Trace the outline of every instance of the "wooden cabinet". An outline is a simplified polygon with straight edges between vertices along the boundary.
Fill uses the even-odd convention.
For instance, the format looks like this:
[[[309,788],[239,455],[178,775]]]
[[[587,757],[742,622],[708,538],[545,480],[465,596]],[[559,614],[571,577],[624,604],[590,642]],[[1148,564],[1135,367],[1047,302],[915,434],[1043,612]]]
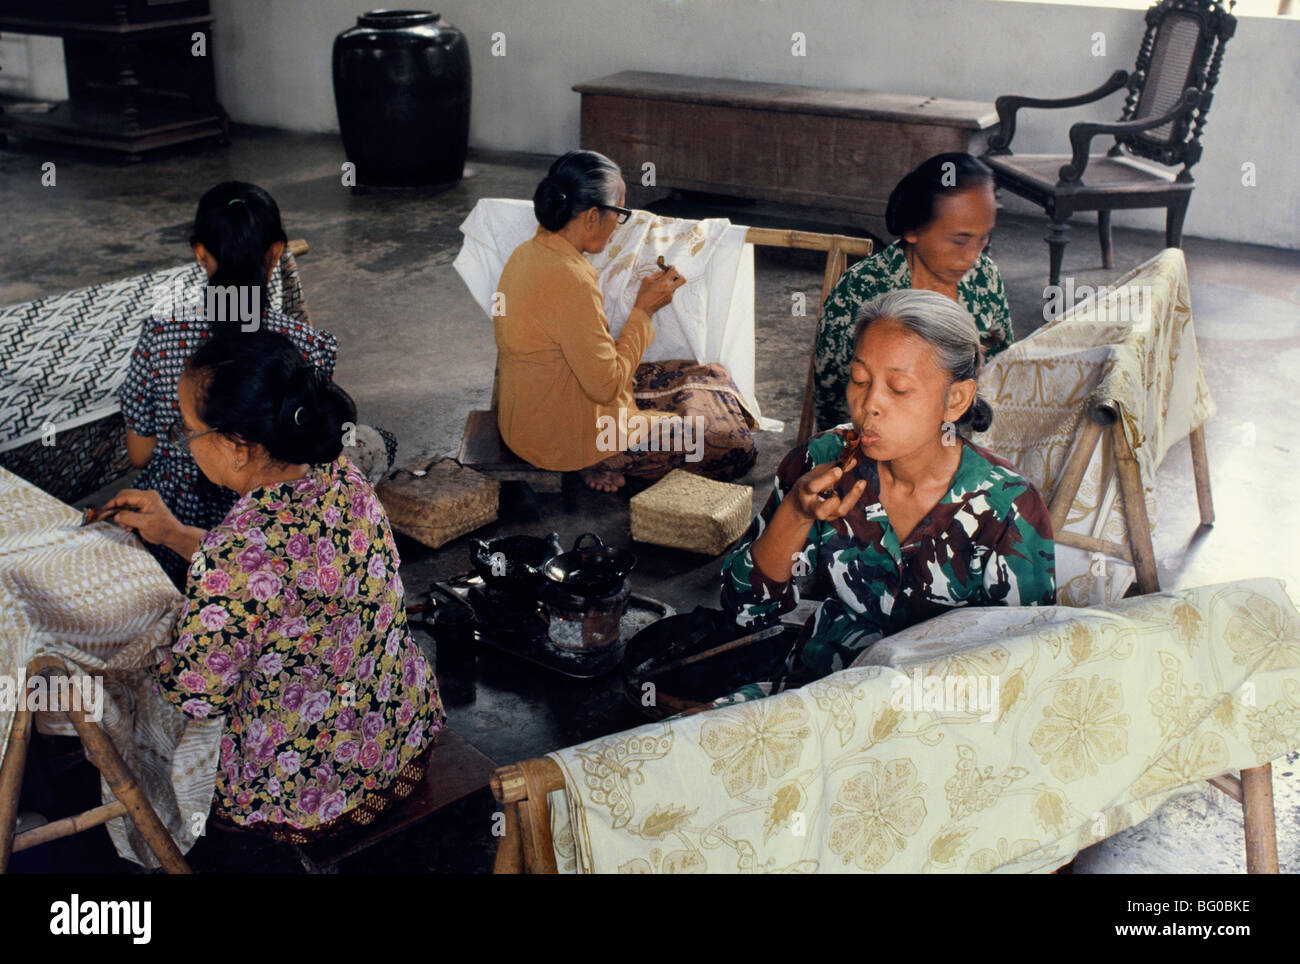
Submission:
[[[190,141],[225,138],[229,122],[216,97],[211,30],[213,20],[206,0],[0,0],[0,31],[62,37],[70,98],[49,110],[14,110],[0,113],[0,135],[73,144],[119,152],[136,161],[143,152]]]

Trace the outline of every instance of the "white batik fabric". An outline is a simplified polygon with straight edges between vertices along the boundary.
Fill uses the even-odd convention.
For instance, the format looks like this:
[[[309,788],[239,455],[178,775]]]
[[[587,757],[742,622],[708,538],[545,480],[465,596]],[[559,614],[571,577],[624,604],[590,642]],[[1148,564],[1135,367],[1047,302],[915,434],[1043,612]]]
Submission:
[[[0,676],[22,681],[27,665],[38,656],[50,655],[62,660],[69,674],[103,677],[102,726],[182,852],[188,851],[203,831],[213,796],[223,717],[193,721],[165,701],[157,691],[152,673],[172,641],[173,628],[185,601],[134,535],[107,522],[81,527],[82,514],[7,471],[0,468],[0,510],[6,523],[0,533]],[[118,854],[150,868],[159,864],[128,818],[117,817],[106,825]],[[69,723],[38,714],[38,728],[47,734],[76,735]],[[14,717],[12,707],[0,706],[0,759],[7,748]],[[102,784],[104,803],[113,799],[110,789]]]
[[[668,306],[654,313],[655,340],[640,361],[693,360],[700,364],[721,363],[743,395],[744,405],[763,430],[780,430],[781,422],[762,417],[755,391],[754,282],[752,246],[745,243],[747,228],[724,219],[686,220],[660,217],[645,211],[634,211],[628,222],[616,228],[603,252],[584,255],[597,271],[611,333],[616,339],[634,306],[641,279],[656,270],[660,255],[687,279]],[[460,227],[465,240],[453,265],[490,321],[501,273],[513,250],[536,234],[538,226],[531,202],[511,199],[481,199]]]

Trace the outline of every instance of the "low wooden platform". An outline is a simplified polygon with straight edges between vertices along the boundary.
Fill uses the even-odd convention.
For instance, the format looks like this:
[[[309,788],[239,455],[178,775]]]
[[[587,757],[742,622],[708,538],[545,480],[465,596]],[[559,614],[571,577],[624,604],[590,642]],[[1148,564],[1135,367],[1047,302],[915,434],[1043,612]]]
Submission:
[[[298,847],[299,855],[309,872],[327,872],[337,863],[414,825],[441,809],[488,785],[497,764],[449,727],[441,733],[424,781],[408,798],[392,808],[369,826],[335,840]]]
[[[472,410],[468,415],[457,460],[460,464],[500,481],[524,481],[536,491],[544,493],[558,493],[562,491],[562,473],[541,469],[519,458],[502,441],[497,422],[497,412],[493,410]]]

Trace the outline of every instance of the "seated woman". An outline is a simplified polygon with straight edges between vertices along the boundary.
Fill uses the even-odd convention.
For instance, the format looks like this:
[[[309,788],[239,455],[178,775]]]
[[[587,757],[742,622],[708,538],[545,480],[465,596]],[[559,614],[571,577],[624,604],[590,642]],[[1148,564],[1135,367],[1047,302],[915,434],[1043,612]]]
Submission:
[[[675,467],[724,480],[745,474],[756,460],[751,419],[739,404],[736,387],[722,366],[675,362],[641,365],[642,356],[655,338],[650,315],[669,303],[685,279],[671,266],[642,280],[634,308],[616,340],[610,333],[596,271],[582,254],[602,252],[615,229],[632,213],[623,207],[626,191],[620,171],[611,159],[592,151],[574,151],[557,158],[535,192],[534,208],[540,226],[534,238],[517,247],[507,262],[498,285],[505,311],[493,319],[499,366],[498,426],[505,443],[517,456],[539,467],[559,471],[581,470],[590,487],[613,492],[623,485],[627,476],[656,480]],[[663,398],[670,411],[640,411],[633,395],[640,388]],[[654,435],[637,431],[646,425]]]
[[[145,469],[135,481],[136,488],[158,491],[167,506],[183,524],[206,531],[219,524],[239,496],[206,480],[189,454],[169,441],[166,432],[180,416],[177,388],[186,360],[192,352],[214,334],[241,334],[253,324],[238,318],[211,318],[205,304],[172,304],[170,313],[146,319],[118,395],[127,429],[127,451],[132,464]],[[198,204],[191,237],[193,254],[208,276],[209,289],[232,286],[246,307],[258,304],[257,329],[287,335],[301,355],[330,375],[334,370],[338,346],[334,336],[271,309],[264,289],[281,257],[287,240],[276,203],[263,189],[251,184],[232,181],[219,184],[205,193]],[[165,546],[147,546],[178,587],[184,585],[188,561]],[[213,306],[229,309],[230,301],[216,298]]]
[[[189,451],[206,478],[239,494],[237,503],[211,532],[179,521],[156,491],[124,490],[107,504],[127,508],[116,516],[118,523],[193,560],[185,590],[187,601],[169,657],[157,670],[161,693],[192,718],[225,713],[214,808],[219,820],[299,844],[370,822],[376,813],[420,783],[445,718],[434,674],[408,631],[398,553],[386,515],[372,488],[342,453],[343,424],[356,419],[354,403],[282,335],[259,332],[207,340],[190,359],[180,381],[181,424],[170,437],[177,451]]]
[[[891,192],[886,208],[886,228],[899,239],[845,271],[824,304],[816,336],[814,402],[817,428],[828,429],[852,419],[844,403],[852,350],[855,318],[862,303],[884,292],[905,289],[935,290],[961,305],[975,318],[986,358],[991,358],[1014,342],[1005,290],[996,264],[983,252],[996,222],[992,172],[975,157],[960,152],[935,155],[905,176]]]
[[[772,621],[798,604],[793,576],[817,572],[832,592],[805,627],[787,663],[785,685],[799,685],[847,666],[874,641],[958,606],[1035,606],[1055,603],[1054,546],[1049,514],[1039,493],[1008,462],[968,441],[966,432],[986,430],[993,412],[976,391],[982,361],[978,331],[971,316],[953,300],[931,291],[903,290],[880,295],[862,307],[856,330],[847,396],[853,427],[818,434],[783,458],[771,497],[723,568],[722,605],[743,627]]]

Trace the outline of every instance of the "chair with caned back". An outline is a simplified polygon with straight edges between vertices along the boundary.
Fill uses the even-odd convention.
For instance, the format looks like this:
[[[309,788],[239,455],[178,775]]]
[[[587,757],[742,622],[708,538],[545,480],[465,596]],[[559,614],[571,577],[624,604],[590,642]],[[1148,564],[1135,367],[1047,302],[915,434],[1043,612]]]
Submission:
[[[1078,211],[1096,210],[1103,267],[1112,267],[1111,210],[1162,207],[1166,208],[1166,247],[1180,247],[1184,218],[1194,184],[1190,171],[1202,154],[1200,140],[1219,75],[1224,47],[1235,31],[1234,1],[1192,0],[1161,0],[1146,11],[1146,27],[1133,72],[1115,71],[1104,84],[1086,94],[1049,100],[1008,94],[995,100],[1001,126],[982,159],[992,168],[998,185],[1044,208],[1052,222],[1045,238],[1050,250],[1049,284],[1058,285],[1070,219]],[[1121,118],[1117,123],[1076,123],[1069,132],[1072,155],[1012,154],[1011,143],[1016,131],[1017,112],[1022,108],[1070,108],[1095,102],[1123,88],[1128,88]],[[1105,155],[1089,154],[1093,138],[1112,135],[1115,143]],[[1177,174],[1145,165],[1141,161],[1182,168]]]

